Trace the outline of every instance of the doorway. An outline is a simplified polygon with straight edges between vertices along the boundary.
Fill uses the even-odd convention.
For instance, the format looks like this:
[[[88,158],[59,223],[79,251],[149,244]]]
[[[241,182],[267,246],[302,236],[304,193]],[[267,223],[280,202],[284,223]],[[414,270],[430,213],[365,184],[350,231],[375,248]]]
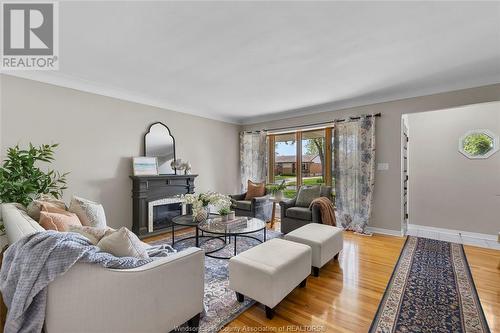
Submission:
[[[401,122],[401,201],[401,230],[403,235],[406,235],[407,233],[409,221],[409,202],[408,198],[409,194],[409,132],[408,115],[402,115]]]
[[[500,216],[500,161],[500,102],[489,102],[433,111],[409,113],[401,116],[401,229],[403,234],[412,234],[416,231],[419,237],[423,237],[481,245],[496,241],[498,234],[498,216]]]

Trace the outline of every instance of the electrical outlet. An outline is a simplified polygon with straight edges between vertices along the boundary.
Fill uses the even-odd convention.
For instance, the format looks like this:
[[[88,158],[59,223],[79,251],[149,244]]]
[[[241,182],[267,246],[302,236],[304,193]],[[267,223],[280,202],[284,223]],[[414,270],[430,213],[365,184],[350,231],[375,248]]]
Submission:
[[[389,163],[378,163],[377,168],[377,170],[382,171],[390,170],[389,169]]]

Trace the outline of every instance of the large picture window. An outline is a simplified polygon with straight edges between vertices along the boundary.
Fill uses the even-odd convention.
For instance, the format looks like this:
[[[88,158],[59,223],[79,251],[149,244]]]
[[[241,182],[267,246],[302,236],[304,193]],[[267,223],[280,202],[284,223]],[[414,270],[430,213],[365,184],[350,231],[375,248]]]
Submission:
[[[285,197],[290,198],[295,197],[298,187],[302,185],[330,185],[333,183],[332,178],[332,132],[331,128],[321,128],[323,129],[306,130],[280,134],[269,134],[269,183],[280,183],[285,181],[286,189],[284,192]]]

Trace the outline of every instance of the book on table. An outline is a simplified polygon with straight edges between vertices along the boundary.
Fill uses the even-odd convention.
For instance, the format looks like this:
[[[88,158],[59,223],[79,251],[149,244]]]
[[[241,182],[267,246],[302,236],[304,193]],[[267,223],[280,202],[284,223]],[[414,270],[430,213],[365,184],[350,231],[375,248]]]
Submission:
[[[247,227],[248,218],[246,217],[238,217],[236,218],[231,220],[227,220],[225,221],[221,218],[214,218],[212,222],[217,225],[226,228],[226,230],[233,230]]]

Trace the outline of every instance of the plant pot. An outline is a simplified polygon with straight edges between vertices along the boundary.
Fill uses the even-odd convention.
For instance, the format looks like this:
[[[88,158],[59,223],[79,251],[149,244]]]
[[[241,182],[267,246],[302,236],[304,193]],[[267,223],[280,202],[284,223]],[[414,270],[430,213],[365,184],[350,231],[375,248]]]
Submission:
[[[228,215],[221,215],[221,218],[222,222],[227,222],[228,220]]]
[[[197,212],[193,212],[193,220],[197,222],[201,222],[205,221],[208,217],[209,215],[206,209],[202,209]]]
[[[230,220],[234,220],[236,218],[235,211],[230,211],[230,213],[228,215],[228,219]]]
[[[283,198],[283,191],[279,190],[280,191],[276,191],[274,195],[274,196],[277,201],[281,201]]]

